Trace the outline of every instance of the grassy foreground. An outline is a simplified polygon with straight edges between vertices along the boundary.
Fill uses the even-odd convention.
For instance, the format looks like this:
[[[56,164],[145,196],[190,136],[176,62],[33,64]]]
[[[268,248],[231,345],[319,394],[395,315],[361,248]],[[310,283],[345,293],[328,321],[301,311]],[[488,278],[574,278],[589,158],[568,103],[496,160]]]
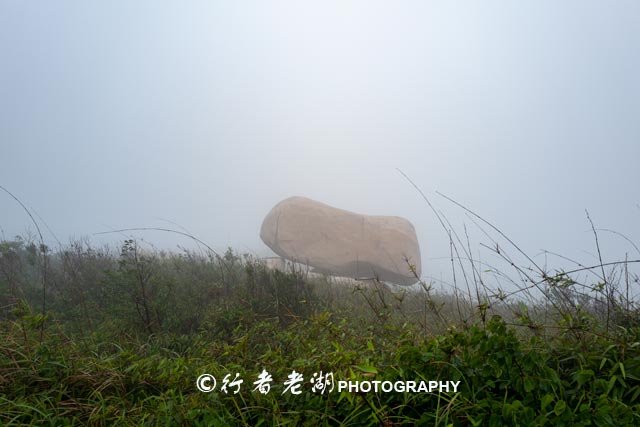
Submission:
[[[178,254],[142,250],[136,240],[125,241],[118,251],[94,248],[86,242],[76,242],[56,251],[21,240],[0,242],[0,425],[154,425],[177,426],[277,425],[598,426],[640,426],[640,325],[638,306],[628,294],[638,277],[621,275],[618,283],[606,279],[592,284],[580,284],[567,274],[542,275],[536,282],[541,297],[525,301],[486,291],[477,279],[467,288],[468,295],[436,293],[423,282],[420,290],[399,292],[376,282],[354,286],[308,277],[303,270],[286,273],[272,270],[248,256],[185,251]],[[457,392],[337,392],[337,381],[461,381]],[[335,389],[313,393],[311,379],[319,373],[332,373]],[[196,389],[196,379],[204,373],[215,376],[217,387],[209,394]],[[292,394],[285,383],[292,370],[304,376],[300,394]],[[253,389],[263,370],[273,377],[268,394]],[[231,385],[225,393],[220,389],[226,374],[244,380],[237,395]]]

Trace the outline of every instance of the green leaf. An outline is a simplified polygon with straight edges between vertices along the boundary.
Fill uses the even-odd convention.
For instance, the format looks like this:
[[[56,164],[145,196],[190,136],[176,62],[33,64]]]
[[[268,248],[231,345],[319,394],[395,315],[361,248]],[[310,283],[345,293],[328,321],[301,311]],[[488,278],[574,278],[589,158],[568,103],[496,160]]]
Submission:
[[[622,362],[619,362],[619,366],[624,380],[625,378],[626,380],[626,374],[624,366]]]
[[[573,376],[574,381],[576,381],[580,387],[582,386],[594,376],[594,371],[593,371],[589,369],[587,370],[581,370],[575,373]]]
[[[541,400],[541,411],[545,411],[543,410],[553,401],[554,397],[554,396],[550,394],[546,394]]]
[[[535,388],[536,383],[534,379],[531,377],[526,377],[524,381],[524,388],[526,393],[528,393],[532,392]]]
[[[357,369],[364,373],[369,374],[378,374],[378,373],[377,369],[373,366],[353,366]]]
[[[608,359],[607,358],[603,358],[600,364],[600,365],[599,369],[602,370],[603,366],[604,366]]]
[[[560,400],[555,404],[554,409],[554,414],[555,412],[556,416],[559,416],[565,411],[566,407],[566,402],[565,404],[564,400]]]
[[[605,395],[608,395],[613,388],[617,379],[617,377],[618,376],[614,375],[610,378],[608,385]]]
[[[374,346],[371,340],[368,340],[367,343],[368,349],[373,352],[374,350]]]
[[[474,427],[477,427],[482,425],[482,419],[475,420],[469,415],[467,415],[467,418],[471,423]]]

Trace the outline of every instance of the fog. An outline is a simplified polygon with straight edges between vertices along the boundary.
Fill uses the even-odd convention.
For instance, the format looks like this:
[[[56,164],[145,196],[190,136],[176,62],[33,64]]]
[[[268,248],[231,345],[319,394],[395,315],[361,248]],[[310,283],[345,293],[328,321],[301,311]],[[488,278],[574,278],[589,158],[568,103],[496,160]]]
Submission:
[[[462,211],[435,192],[446,194],[493,223],[536,260],[551,265],[562,260],[540,254],[543,248],[589,264],[598,262],[594,237],[585,209],[597,228],[613,229],[640,245],[640,4],[636,1],[584,1],[453,2],[449,1],[197,2],[32,2],[1,0],[0,13],[0,184],[18,197],[35,215],[50,246],[85,236],[97,244],[115,244],[131,234],[160,249],[196,246],[183,236],[155,231],[94,235],[104,231],[135,227],[158,227],[186,230],[220,251],[227,247],[261,256],[272,254],[258,237],[262,219],[277,202],[292,195],[305,196],[339,208],[365,214],[402,216],[413,222],[420,240],[425,278],[446,278],[450,269],[448,236],[425,201],[399,171],[406,173],[463,236],[466,223],[472,252],[485,261],[494,256],[479,243],[490,243]],[[0,238],[34,232],[29,217],[11,197],[0,191]],[[617,234],[600,231],[603,261],[640,257],[634,246]]]

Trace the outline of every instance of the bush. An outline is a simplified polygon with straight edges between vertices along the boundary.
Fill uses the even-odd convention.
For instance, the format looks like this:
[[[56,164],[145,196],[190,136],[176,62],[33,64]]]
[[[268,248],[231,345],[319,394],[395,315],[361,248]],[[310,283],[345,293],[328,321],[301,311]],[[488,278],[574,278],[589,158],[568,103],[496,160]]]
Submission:
[[[190,253],[166,254],[142,250],[136,241],[125,241],[117,255],[79,243],[49,255],[46,318],[40,312],[42,266],[34,248],[25,241],[0,243],[0,292],[3,308],[0,324],[0,424],[7,425],[318,425],[440,425],[444,426],[515,425],[640,425],[640,330],[633,316],[635,308],[630,301],[619,301],[611,310],[599,311],[593,301],[568,292],[577,286],[557,276],[546,284],[562,290],[540,304],[477,302],[430,292],[425,283],[421,293],[398,292],[378,282],[338,288],[329,278],[311,279],[301,271],[281,272],[271,270],[257,260],[228,251],[223,256]],[[427,393],[395,392],[386,393],[336,392],[320,395],[308,391],[309,380],[318,372],[333,373],[335,380],[413,381],[461,381],[457,392]],[[237,372],[244,382],[240,393],[200,393],[195,386],[195,378],[207,372],[219,379]],[[304,375],[306,388],[300,396],[284,393],[284,381],[293,370]],[[268,395],[252,391],[257,375],[265,369],[275,380]]]

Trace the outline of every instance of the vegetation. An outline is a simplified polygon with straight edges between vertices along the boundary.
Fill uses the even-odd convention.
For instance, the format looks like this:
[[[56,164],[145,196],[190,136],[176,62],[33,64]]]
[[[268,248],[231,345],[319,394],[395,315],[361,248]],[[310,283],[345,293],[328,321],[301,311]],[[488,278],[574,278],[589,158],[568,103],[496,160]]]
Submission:
[[[531,282],[510,295],[500,290],[489,291],[472,260],[456,270],[465,273],[467,292],[443,293],[422,282],[418,289],[399,291],[378,282],[346,285],[325,277],[312,277],[303,270],[276,271],[247,255],[189,250],[179,254],[144,250],[139,242],[127,239],[117,251],[93,248],[87,241],[75,242],[54,252],[45,245],[18,239],[0,242],[0,425],[433,425],[444,426],[555,425],[578,426],[640,425],[640,324],[638,306],[632,296],[639,278],[629,271],[630,261],[602,268],[599,282],[588,285],[578,283],[575,272],[541,273],[534,278],[535,268],[516,270]],[[312,393],[310,379],[321,372],[332,373],[336,381],[460,381],[459,390],[441,393],[328,391]],[[285,382],[293,370],[304,375],[303,393],[296,395],[286,391]],[[196,379],[206,372],[219,381],[213,393],[202,393],[196,387]],[[273,377],[269,394],[260,393],[253,384],[264,369]],[[245,380],[238,393],[220,391],[225,375]],[[525,299],[519,296],[535,288],[539,296]]]

